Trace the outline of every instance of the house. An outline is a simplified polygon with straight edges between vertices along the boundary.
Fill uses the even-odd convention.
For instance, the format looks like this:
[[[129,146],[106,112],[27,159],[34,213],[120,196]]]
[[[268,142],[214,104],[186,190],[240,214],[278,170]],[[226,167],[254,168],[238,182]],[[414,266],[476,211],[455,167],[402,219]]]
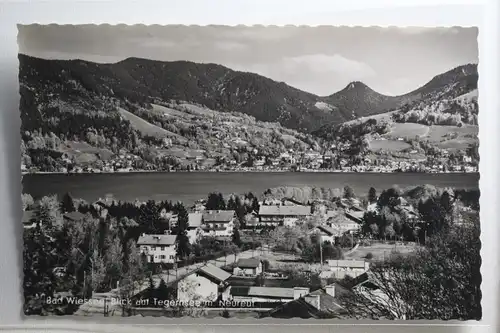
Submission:
[[[172,263],[176,262],[177,253],[176,252],[175,245],[176,235],[158,234],[143,234],[138,238],[137,244],[140,248],[140,252],[145,254],[147,257],[147,263]]]
[[[363,220],[365,212],[363,211],[346,211],[345,216],[350,220],[358,225],[363,223]],[[355,228],[353,229],[357,229],[359,228]]]
[[[271,287],[245,286],[230,286],[227,291],[223,295],[223,300],[226,301],[228,300],[236,302],[265,303],[284,303],[301,297],[309,293],[309,287],[297,287],[291,288]]]
[[[319,225],[314,229],[313,229],[311,233],[313,233],[318,234],[322,243],[325,242],[329,242],[333,244],[335,243],[335,237],[339,236],[338,231],[337,231],[332,228],[328,226],[323,225]]]
[[[249,258],[247,259],[239,259],[237,263],[233,270],[233,275],[253,276],[257,276],[263,272],[263,263],[261,260],[254,258]]]
[[[348,293],[349,291],[337,285],[333,284],[314,291],[300,298],[283,304],[265,314],[270,317],[286,319],[297,318],[307,319],[312,318],[318,319],[323,318],[339,318],[347,315],[347,311],[339,304],[338,295],[342,295]]]
[[[191,244],[196,243],[199,237],[202,232],[202,226],[203,214],[199,212],[188,213],[188,225],[187,234],[189,238],[189,240]]]
[[[328,260],[327,263],[330,268],[332,276],[333,277],[340,279],[344,278],[345,276],[349,276],[354,278],[359,276],[368,271],[370,266],[370,262],[363,260]]]
[[[339,236],[347,232],[355,231],[359,230],[361,226],[361,222],[359,222],[357,217],[361,215],[357,213],[349,212],[351,213],[345,213],[345,216],[341,218],[332,218],[327,220],[327,224],[333,229],[337,231],[337,235]],[[346,214],[350,214],[351,218]]]
[[[23,214],[22,220],[23,226],[25,229],[29,229],[35,227],[36,225],[35,216],[34,211],[24,211]]]
[[[227,237],[232,235],[235,221],[236,215],[234,210],[207,210],[202,213],[202,219],[204,234],[208,236],[225,236]]]
[[[293,205],[261,205],[258,212],[259,220],[261,224],[274,225],[283,225],[286,218],[303,218],[307,217],[311,215],[311,206]]]
[[[211,264],[207,264],[192,272],[178,281],[177,292],[177,299],[181,302],[204,301],[216,301],[228,287],[227,280],[230,278],[231,274]]]
[[[63,219],[68,222],[77,222],[82,221],[85,217],[85,215],[77,211],[72,212],[66,213],[63,215]]]

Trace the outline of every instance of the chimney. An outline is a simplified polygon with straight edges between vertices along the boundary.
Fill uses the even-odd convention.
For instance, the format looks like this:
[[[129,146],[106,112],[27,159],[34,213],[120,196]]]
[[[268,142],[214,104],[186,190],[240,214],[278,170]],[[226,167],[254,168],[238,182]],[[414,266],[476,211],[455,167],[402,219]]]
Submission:
[[[294,287],[293,289],[293,293],[294,299],[297,299],[306,295],[309,294],[309,288],[305,287]]]
[[[145,237],[146,234],[144,233],[142,233],[142,237]]]
[[[305,301],[310,304],[314,306],[316,309],[321,310],[320,301],[320,295],[306,295],[304,298]]]
[[[332,284],[325,287],[325,289],[326,293],[331,296],[334,297],[335,297],[335,286],[336,285]]]

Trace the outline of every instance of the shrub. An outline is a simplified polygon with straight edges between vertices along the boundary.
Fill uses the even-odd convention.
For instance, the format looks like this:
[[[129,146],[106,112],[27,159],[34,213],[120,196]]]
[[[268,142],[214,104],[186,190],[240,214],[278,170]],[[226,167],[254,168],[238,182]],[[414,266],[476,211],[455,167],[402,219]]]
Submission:
[[[368,259],[372,259],[373,258],[373,254],[370,252],[366,254],[365,258]]]

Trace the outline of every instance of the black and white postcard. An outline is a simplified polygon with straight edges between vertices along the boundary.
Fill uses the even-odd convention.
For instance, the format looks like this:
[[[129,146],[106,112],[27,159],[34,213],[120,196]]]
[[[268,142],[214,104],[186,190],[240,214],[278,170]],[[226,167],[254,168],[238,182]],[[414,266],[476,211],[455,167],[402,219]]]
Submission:
[[[343,27],[80,25],[19,25],[19,72],[23,219],[24,313],[29,316],[132,317],[264,318],[303,319],[476,320],[482,319],[481,299],[478,146],[478,29],[458,27]]]

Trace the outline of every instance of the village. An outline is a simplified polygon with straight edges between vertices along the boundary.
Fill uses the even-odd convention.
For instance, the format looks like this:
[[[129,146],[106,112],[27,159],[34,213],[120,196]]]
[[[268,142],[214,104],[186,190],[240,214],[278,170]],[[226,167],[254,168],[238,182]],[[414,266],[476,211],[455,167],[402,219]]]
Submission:
[[[412,158],[411,156],[397,159],[391,156],[377,155],[366,156],[355,163],[341,153],[349,147],[339,146],[337,154],[331,151],[323,153],[311,150],[303,152],[286,151],[275,157],[269,157],[259,156],[257,148],[253,152],[257,157],[239,163],[234,159],[224,157],[212,158],[204,156],[204,151],[200,151],[195,154],[183,156],[173,165],[166,163],[165,167],[160,168],[144,161],[139,156],[124,152],[120,154],[112,155],[105,161],[98,159],[94,162],[76,166],[69,154],[64,153],[61,157],[61,165],[57,173],[113,173],[136,172],[176,172],[184,171],[193,172],[197,171],[214,172],[337,172],[370,172],[381,173],[404,172],[443,173],[457,172],[462,173],[471,173],[478,172],[478,167],[468,155],[460,155],[459,160],[454,163],[449,163],[449,153],[443,149],[439,158],[432,157],[422,158]],[[22,173],[39,172],[28,168],[22,163],[21,167]]]
[[[258,202],[258,209],[245,215],[245,224],[241,225],[234,210],[206,210],[206,200],[200,200],[188,210],[187,235],[192,247],[209,239],[222,244],[223,252],[220,257],[185,263],[177,251],[176,235],[171,232],[176,229],[179,216],[164,209],[160,212],[160,218],[167,226],[162,234],[141,234],[137,241],[139,251],[148,264],[161,269],[155,273],[155,286],[164,283],[170,290],[168,299],[143,298],[151,286],[146,283],[139,284],[129,298],[134,300],[127,309],[127,314],[151,314],[172,316],[175,309],[171,304],[189,304],[194,301],[207,312],[218,315],[223,311],[228,315],[286,317],[342,316],[345,312],[336,297],[349,293],[351,289],[362,289],[364,284],[368,282],[371,262],[388,258],[395,253],[413,252],[417,244],[394,239],[388,242],[365,239],[360,233],[365,213],[378,211],[376,201],[364,208],[360,199],[351,197],[338,200],[336,204],[318,202],[306,204],[287,198],[278,199],[266,198]],[[114,303],[111,299],[120,299],[119,286],[104,294],[94,293],[93,299],[84,302],[76,313],[82,315],[125,315],[123,301]],[[296,233],[305,234],[319,245],[319,250],[307,259],[286,248]],[[106,219],[109,207],[113,204],[113,199],[105,198],[92,204],[102,219]],[[398,204],[406,216],[418,223],[418,215],[413,207],[401,197]],[[76,211],[63,214],[64,221],[71,223],[81,223],[85,218],[85,214]],[[25,230],[36,227],[37,222],[32,211],[25,211],[23,222]],[[232,246],[236,232],[243,244],[247,239],[253,248]],[[295,281],[290,275],[300,275]],[[318,280],[309,285],[310,278]],[[135,205],[145,205],[136,201]]]

